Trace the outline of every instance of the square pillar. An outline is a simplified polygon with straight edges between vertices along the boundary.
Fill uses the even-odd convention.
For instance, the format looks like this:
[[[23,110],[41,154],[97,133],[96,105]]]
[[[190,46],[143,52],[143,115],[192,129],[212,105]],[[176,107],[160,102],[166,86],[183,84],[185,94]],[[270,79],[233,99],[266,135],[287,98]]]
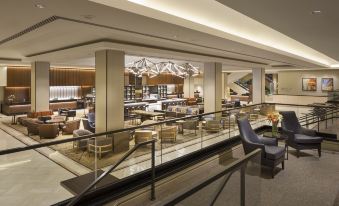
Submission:
[[[210,112],[221,111],[222,110],[222,106],[221,101],[223,95],[222,90],[223,85],[222,84],[222,64],[220,63],[210,62],[204,64],[204,95],[204,112],[206,113]]]
[[[184,97],[187,98],[193,98],[194,96],[194,77],[188,77],[184,79]]]
[[[252,100],[253,104],[265,103],[265,69],[263,68],[254,68],[256,69],[252,69],[253,76],[252,87]]]
[[[49,87],[49,75],[50,63],[48,62],[33,62],[31,66],[31,111],[33,112],[44,111],[48,111],[49,109],[50,88]]]
[[[103,132],[118,129],[124,128],[124,80],[125,56],[124,52],[120,51],[108,50],[103,50],[95,52],[95,61],[96,73],[95,77],[96,99],[95,114],[96,112],[96,132]]]

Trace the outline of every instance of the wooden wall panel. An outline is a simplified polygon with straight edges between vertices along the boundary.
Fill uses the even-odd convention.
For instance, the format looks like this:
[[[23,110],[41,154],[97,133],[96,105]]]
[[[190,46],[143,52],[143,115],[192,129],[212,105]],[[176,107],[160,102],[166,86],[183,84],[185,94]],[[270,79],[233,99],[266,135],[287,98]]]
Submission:
[[[50,73],[50,86],[95,86],[95,70],[93,69],[75,69],[55,68],[51,68]]]
[[[150,85],[167,84],[182,84],[184,83],[184,79],[176,76],[175,75],[167,74],[162,74],[156,77],[152,78],[147,77],[147,84]]]
[[[30,88],[28,87],[7,87],[5,88],[4,97],[4,101],[7,102],[8,98],[8,96],[13,95],[15,96],[13,103],[22,102],[26,102],[30,101]]]
[[[7,70],[7,86],[10,87],[30,87],[31,85],[31,76],[30,71],[32,70],[28,67],[8,67]]]

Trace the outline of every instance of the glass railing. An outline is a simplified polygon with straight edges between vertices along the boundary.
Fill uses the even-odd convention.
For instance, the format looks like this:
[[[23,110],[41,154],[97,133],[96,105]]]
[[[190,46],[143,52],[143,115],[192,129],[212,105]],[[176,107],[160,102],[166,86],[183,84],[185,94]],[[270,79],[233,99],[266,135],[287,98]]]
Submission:
[[[244,157],[229,164],[227,168],[217,174],[200,181],[200,182],[181,191],[161,201],[161,205],[169,206],[178,205],[186,206],[203,205],[225,205],[226,202],[229,205],[250,205],[252,206],[260,204],[261,165],[261,150],[257,149]]]
[[[7,133],[15,134],[17,139],[26,144],[13,139],[23,146],[10,148],[0,151],[0,174],[5,178],[0,184],[0,188],[11,188],[0,195],[4,198],[10,198],[14,206],[24,202],[33,205],[47,205],[61,201],[79,194],[89,185],[114,165],[119,164],[99,183],[94,186],[91,190],[102,188],[106,185],[114,183],[152,169],[153,157],[155,167],[168,163],[219,143],[226,142],[238,137],[239,131],[236,122],[238,118],[245,117],[249,119],[253,129],[259,129],[271,125],[267,120],[267,114],[276,111],[295,110],[302,124],[314,128],[326,122],[330,124],[333,119],[337,117],[337,109],[333,107],[321,107],[325,113],[325,119],[323,114],[318,117],[314,111],[315,106],[305,106],[274,104],[258,104],[228,109],[222,111],[172,119],[167,116],[164,121],[155,121],[151,124],[134,126],[109,132],[85,135],[79,134],[79,138],[72,135],[65,135],[57,140],[47,139],[40,139],[36,134],[29,137],[24,135],[27,128],[22,125],[12,125]],[[138,144],[155,139],[154,151],[151,144],[138,146]],[[139,147],[122,161],[120,160],[134,147]]]

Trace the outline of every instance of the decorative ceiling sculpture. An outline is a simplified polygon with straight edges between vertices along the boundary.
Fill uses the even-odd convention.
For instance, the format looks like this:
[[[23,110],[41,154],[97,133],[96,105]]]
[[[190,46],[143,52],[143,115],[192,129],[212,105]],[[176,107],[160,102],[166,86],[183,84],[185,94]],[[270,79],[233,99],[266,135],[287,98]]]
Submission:
[[[151,68],[155,67],[155,63],[145,58],[141,58],[143,59],[130,63],[131,66],[126,68],[127,70],[128,71],[134,74],[139,77],[142,77],[142,74],[147,73],[150,77],[149,72],[153,69]]]
[[[145,58],[141,58],[143,59],[128,64],[132,66],[126,67],[127,71],[128,71],[134,74],[139,77],[140,77],[144,74],[148,75],[151,78],[155,77],[163,73],[171,74],[182,78],[192,77],[196,76],[200,74],[200,71],[198,67],[194,66],[190,63],[185,63],[181,65],[179,65],[171,61],[155,63]]]

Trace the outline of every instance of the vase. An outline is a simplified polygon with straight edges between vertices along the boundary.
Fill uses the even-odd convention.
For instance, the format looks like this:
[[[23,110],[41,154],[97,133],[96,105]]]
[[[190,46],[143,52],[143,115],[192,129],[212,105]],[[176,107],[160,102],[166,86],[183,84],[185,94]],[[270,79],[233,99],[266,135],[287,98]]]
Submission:
[[[278,135],[278,122],[272,122],[272,137],[277,137]]]

